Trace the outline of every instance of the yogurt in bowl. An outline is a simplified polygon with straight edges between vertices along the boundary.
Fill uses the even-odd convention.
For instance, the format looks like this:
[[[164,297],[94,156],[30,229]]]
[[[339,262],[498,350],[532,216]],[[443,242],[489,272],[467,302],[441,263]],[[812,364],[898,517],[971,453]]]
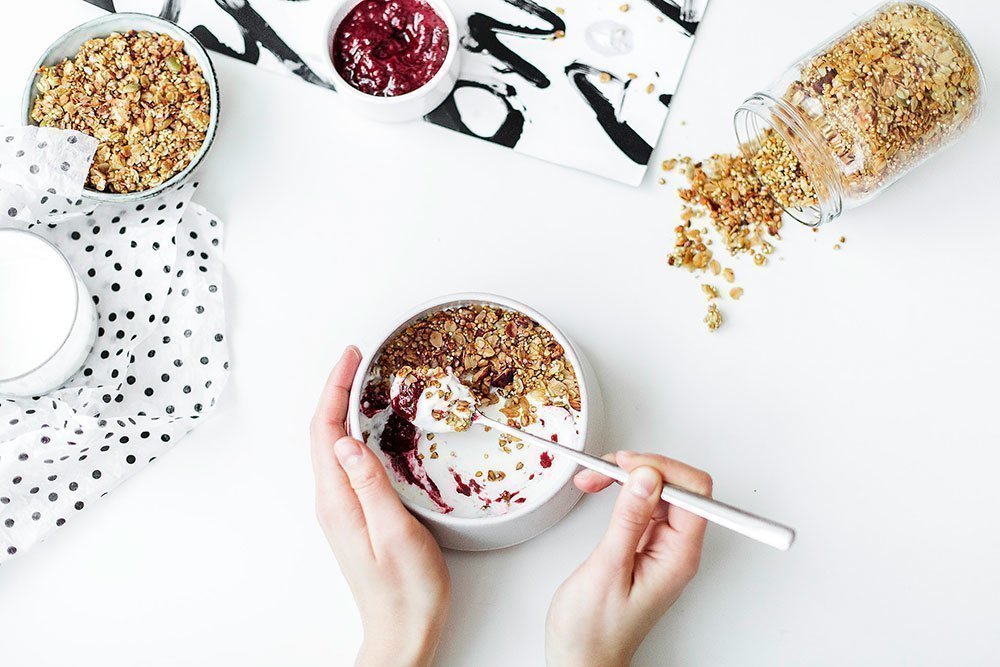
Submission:
[[[469,424],[462,419],[474,407],[491,417],[564,445],[592,452],[602,420],[600,396],[592,371],[566,337],[538,313],[513,301],[490,295],[466,294],[443,297],[407,316],[380,344],[359,370],[352,391],[350,427],[382,460],[405,505],[428,525],[443,546],[469,551],[505,547],[533,537],[561,519],[582,495],[571,483],[576,464],[502,434]],[[443,427],[435,418],[457,405],[454,421]]]

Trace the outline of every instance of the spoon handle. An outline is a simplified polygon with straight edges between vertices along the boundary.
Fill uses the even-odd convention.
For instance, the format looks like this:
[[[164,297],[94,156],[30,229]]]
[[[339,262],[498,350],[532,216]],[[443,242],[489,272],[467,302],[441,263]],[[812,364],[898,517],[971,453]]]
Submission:
[[[660,498],[669,503],[750,538],[783,551],[789,549],[795,538],[794,530],[776,522],[671,484],[664,484]],[[547,440],[476,413],[473,418],[476,423],[493,428],[545,449],[557,451],[564,456],[582,466],[596,471],[621,483],[627,482],[628,473],[620,467],[601,458]]]

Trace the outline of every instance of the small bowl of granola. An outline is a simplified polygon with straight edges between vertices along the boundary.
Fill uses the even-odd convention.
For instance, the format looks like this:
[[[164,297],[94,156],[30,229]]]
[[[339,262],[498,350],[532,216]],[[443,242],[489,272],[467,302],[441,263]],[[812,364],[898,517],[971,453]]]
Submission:
[[[350,433],[362,439],[381,460],[405,506],[427,525],[443,547],[470,551],[502,548],[528,540],[552,526],[568,513],[582,495],[572,482],[577,466],[557,454],[531,447],[510,436],[480,428],[427,432],[404,417],[389,397],[394,378],[414,371],[452,377],[469,388],[479,412],[554,442],[593,453],[600,445],[604,406],[592,368],[571,341],[543,315],[516,301],[489,294],[473,293],[440,297],[407,314],[376,344],[359,369],[352,388],[349,416]]]
[[[58,38],[39,59],[26,86],[22,102],[22,117],[25,124],[77,130],[100,141],[83,190],[88,199],[107,202],[137,201],[155,196],[182,183],[198,167],[213,142],[218,122],[219,98],[215,71],[207,52],[190,33],[159,17],[136,13],[112,13],[84,23]]]

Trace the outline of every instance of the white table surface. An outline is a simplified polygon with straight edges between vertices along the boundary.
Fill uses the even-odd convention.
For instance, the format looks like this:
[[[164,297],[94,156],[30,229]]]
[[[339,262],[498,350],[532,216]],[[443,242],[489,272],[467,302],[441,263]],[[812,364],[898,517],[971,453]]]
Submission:
[[[196,198],[226,221],[226,295],[233,363],[230,383],[216,413],[171,452],[0,573],[0,665],[348,665],[360,641],[360,624],[349,592],[314,520],[307,445],[307,422],[326,372],[346,344],[375,336],[400,313],[433,295],[464,290],[494,291],[530,303],[556,321],[587,351],[604,386],[614,437],[606,447],[660,451],[711,471],[718,497],[788,522],[800,530],[795,548],[783,554],[717,529],[709,529],[700,576],[643,644],[636,665],[997,664],[1000,591],[999,482],[997,248],[1000,244],[996,166],[1000,120],[995,104],[966,138],[862,209],[850,212],[818,234],[790,226],[770,267],[734,264],[746,294],[740,304],[724,301],[725,328],[711,336],[701,324],[705,303],[694,278],[665,264],[678,208],[673,188],[659,187],[655,168],[638,190],[538,161],[428,125],[377,126],[347,114],[334,94],[218,56],[224,118]],[[731,111],[748,94],[764,86],[798,55],[866,7],[866,2],[713,0],[653,162],[682,152],[701,156],[734,148]],[[441,665],[541,664],[544,615],[553,590],[599,539],[614,499],[611,494],[585,499],[560,525],[523,546],[487,554],[447,554],[456,594],[439,657]],[[5,7],[0,25],[0,121],[15,122],[24,80],[38,54],[59,33],[97,12],[79,2],[36,0]],[[998,93],[1000,4],[975,0],[940,0],[940,5],[968,33]],[[429,271],[428,262],[443,255],[452,270]]]

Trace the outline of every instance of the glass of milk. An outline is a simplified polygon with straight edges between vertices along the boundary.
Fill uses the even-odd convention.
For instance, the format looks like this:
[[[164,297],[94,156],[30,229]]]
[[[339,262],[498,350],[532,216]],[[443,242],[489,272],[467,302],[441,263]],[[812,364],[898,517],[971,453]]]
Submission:
[[[0,396],[37,396],[59,387],[81,367],[92,347],[96,336],[97,322],[96,310],[89,292],[63,254],[48,241],[30,232],[12,229],[0,229]]]

